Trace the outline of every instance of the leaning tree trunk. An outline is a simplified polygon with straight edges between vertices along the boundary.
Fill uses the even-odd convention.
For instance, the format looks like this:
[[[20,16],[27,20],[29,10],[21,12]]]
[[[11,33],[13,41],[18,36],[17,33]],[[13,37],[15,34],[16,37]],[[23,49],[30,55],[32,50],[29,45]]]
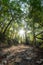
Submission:
[[[3,35],[4,33],[5,35],[6,31],[11,23],[13,19],[13,17],[7,25],[5,29],[4,30]]]
[[[35,31],[35,25],[34,27],[35,21],[35,17],[33,20],[33,47],[35,47],[36,42]]]

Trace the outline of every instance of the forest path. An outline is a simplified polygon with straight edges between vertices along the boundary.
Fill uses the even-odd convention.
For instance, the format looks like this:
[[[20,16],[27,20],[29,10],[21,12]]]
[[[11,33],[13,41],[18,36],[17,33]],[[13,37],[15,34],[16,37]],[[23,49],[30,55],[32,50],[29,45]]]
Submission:
[[[18,45],[16,46],[12,45],[12,46],[8,48],[4,48],[2,51],[5,53],[10,52],[10,53],[14,52],[15,53],[24,51],[29,48],[31,48],[29,46],[25,45]]]
[[[6,48],[2,50],[5,56],[4,57],[2,60],[2,63],[5,63],[5,65],[35,65],[38,64],[36,65],[40,64],[43,65],[43,58],[40,58],[42,57],[38,55],[37,52],[38,50],[33,48],[33,47],[26,45],[20,45],[14,46],[14,45],[9,48]]]

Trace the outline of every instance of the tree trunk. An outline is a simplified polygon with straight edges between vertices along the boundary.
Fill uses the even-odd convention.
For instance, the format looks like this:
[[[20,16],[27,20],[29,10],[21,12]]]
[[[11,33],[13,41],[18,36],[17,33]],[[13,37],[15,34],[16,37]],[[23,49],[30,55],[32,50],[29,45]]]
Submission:
[[[34,27],[35,21],[35,17],[33,20],[33,48],[35,46],[36,42],[35,31],[35,25]]]
[[[6,27],[3,33],[4,35],[6,31],[11,23],[13,19],[14,18],[12,18]]]

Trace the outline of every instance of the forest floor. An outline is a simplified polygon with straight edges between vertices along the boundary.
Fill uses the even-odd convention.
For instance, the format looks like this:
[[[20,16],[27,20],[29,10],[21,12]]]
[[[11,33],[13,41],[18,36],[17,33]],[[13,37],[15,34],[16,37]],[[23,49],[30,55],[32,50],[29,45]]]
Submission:
[[[40,52],[39,54],[38,49],[32,47],[27,45],[18,45],[16,46],[12,45],[11,47],[7,48],[3,48],[2,51],[2,55],[1,53],[2,57],[0,60],[0,65],[43,65],[43,52]],[[41,54],[40,55],[40,53],[41,53]]]

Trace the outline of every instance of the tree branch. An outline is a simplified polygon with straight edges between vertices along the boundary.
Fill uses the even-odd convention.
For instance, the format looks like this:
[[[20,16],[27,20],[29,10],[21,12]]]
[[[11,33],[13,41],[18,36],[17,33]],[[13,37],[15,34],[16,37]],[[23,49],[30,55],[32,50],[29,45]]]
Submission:
[[[43,40],[43,38],[35,37],[38,39],[39,39]]]
[[[36,36],[37,36],[43,33],[43,31],[41,31],[41,32],[35,35]]]

